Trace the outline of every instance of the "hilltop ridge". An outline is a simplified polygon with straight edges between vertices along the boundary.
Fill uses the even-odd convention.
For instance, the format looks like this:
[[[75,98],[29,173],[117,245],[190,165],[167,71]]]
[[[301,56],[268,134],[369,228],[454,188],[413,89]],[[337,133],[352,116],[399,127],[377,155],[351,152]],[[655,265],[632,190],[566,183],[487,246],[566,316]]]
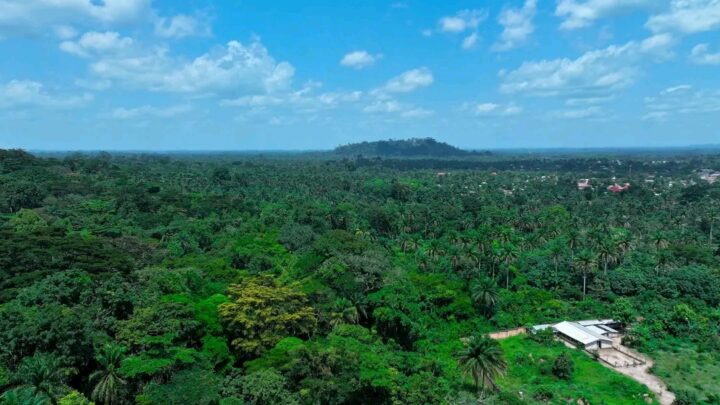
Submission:
[[[412,138],[404,140],[383,140],[379,141],[355,143],[339,146],[333,150],[333,153],[345,156],[354,156],[358,155],[369,156],[394,157],[450,157],[480,155],[488,155],[492,153],[488,152],[479,152],[463,150],[443,142],[440,142],[432,138]]]

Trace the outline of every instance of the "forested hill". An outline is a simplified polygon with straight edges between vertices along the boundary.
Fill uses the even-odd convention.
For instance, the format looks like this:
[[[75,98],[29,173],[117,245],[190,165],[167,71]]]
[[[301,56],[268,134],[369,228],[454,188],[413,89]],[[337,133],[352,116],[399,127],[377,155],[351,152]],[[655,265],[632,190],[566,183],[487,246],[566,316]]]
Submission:
[[[368,156],[397,157],[453,157],[486,154],[490,152],[475,152],[463,150],[443,142],[439,142],[432,138],[413,138],[405,140],[386,140],[370,142],[364,142],[345,145],[337,147],[332,153],[347,156],[355,156],[359,155]]]

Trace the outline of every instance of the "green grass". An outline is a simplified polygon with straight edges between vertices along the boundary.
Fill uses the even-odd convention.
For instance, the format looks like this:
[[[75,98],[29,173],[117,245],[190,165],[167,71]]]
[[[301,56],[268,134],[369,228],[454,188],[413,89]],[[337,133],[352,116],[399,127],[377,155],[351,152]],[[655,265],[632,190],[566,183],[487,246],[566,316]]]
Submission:
[[[540,392],[552,393],[552,398],[547,403],[558,404],[577,403],[577,399],[584,398],[589,404],[600,405],[645,404],[645,394],[654,398],[653,394],[643,385],[600,364],[582,351],[568,348],[560,343],[554,343],[550,346],[541,345],[522,335],[500,341],[509,368],[506,376],[499,379],[498,383],[503,391],[517,395],[521,391],[526,403],[543,403],[532,399]],[[574,364],[574,372],[570,380],[561,380],[553,375],[551,369],[555,358],[563,352],[570,354]]]
[[[656,364],[653,369],[654,373],[664,380],[671,390],[681,390],[693,392],[702,400],[706,400],[709,394],[720,395],[720,355],[716,354],[699,353],[691,347],[683,347],[673,351],[658,351],[652,354]]]

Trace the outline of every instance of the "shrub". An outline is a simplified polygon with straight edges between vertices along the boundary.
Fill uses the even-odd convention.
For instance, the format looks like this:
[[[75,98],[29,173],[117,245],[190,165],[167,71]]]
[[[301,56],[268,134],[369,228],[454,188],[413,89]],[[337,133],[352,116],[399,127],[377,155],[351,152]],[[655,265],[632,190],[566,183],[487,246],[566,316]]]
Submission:
[[[556,377],[561,379],[568,380],[571,378],[574,371],[574,365],[570,356],[565,353],[561,353],[555,360],[552,367],[552,372]]]

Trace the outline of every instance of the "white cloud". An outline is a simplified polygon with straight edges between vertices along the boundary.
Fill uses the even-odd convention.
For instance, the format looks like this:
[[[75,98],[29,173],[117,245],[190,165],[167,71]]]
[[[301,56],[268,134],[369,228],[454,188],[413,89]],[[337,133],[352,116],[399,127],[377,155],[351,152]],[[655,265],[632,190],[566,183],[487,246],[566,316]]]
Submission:
[[[341,65],[359,70],[373,65],[382,58],[382,54],[372,55],[366,51],[362,50],[360,51],[355,51],[348,53],[341,59],[340,63]]]
[[[331,109],[345,103],[354,103],[360,100],[364,94],[360,91],[342,92],[328,92],[316,95],[311,93],[317,86],[312,83],[305,86],[300,90],[283,94],[268,94],[243,96],[232,99],[225,99],[220,102],[220,106],[231,107],[260,108],[283,106],[292,107],[301,111],[316,111],[322,109]]]
[[[294,74],[294,67],[286,62],[276,62],[259,40],[255,39],[250,44],[245,45],[237,41],[232,41],[190,61],[170,57],[166,49],[157,49],[150,51],[137,51],[132,54],[115,55],[111,54],[103,54],[90,65],[90,71],[97,78],[123,84],[130,87],[166,92],[203,94],[236,93],[254,94],[281,91],[289,88]]]
[[[565,103],[566,105],[575,107],[580,106],[584,106],[600,104],[607,103],[614,100],[615,96],[612,95],[608,96],[593,97],[579,98],[573,98],[567,99]]]
[[[563,18],[560,28],[564,30],[571,30],[585,27],[591,25],[597,20],[621,14],[630,11],[638,9],[649,9],[655,7],[664,2],[664,0],[559,0],[555,12],[556,16]]]
[[[422,118],[430,116],[434,114],[433,111],[407,104],[404,104],[392,99],[387,100],[377,100],[367,106],[363,110],[364,112],[372,114],[394,114],[404,118]]]
[[[503,104],[488,102],[483,102],[481,103],[466,103],[462,105],[461,110],[476,116],[494,116],[498,117],[518,115],[524,110],[519,106],[513,103]]]
[[[145,106],[130,108],[118,108],[113,110],[108,116],[109,118],[121,120],[125,120],[145,118],[172,118],[190,112],[193,108],[188,105],[181,105],[166,107],[159,107],[149,106]]]
[[[58,109],[78,107],[86,104],[92,100],[92,95],[88,94],[80,96],[70,96],[52,95],[45,91],[43,84],[34,81],[20,80],[14,80],[7,83],[0,85],[0,108],[56,108]]]
[[[115,32],[89,32],[82,35],[78,41],[63,41],[59,46],[62,51],[84,57],[89,57],[93,54],[121,51],[130,48],[134,43],[133,39],[126,37],[121,37],[119,33]]]
[[[655,96],[645,98],[645,105],[648,112],[643,118],[647,120],[664,120],[671,116],[681,114],[691,114],[714,113],[720,112],[720,90],[695,89],[689,85],[680,85],[665,89]]]
[[[508,71],[503,70],[499,73],[502,83],[500,88],[503,93],[526,93],[534,95],[549,96],[566,95],[572,98],[602,97],[617,89],[625,87],[633,83],[640,73],[639,64],[646,59],[666,58],[670,52],[669,48],[673,45],[672,37],[661,34],[639,42],[632,41],[620,46],[615,45],[602,49],[590,51],[575,59],[563,58],[548,60],[525,62],[516,70]]]
[[[211,30],[206,18],[195,16],[191,16],[183,14],[179,14],[172,17],[161,17],[156,20],[155,25],[155,34],[163,38],[170,38],[179,39],[187,37],[206,36],[211,36]]]
[[[699,44],[694,47],[693,48],[690,55],[690,60],[694,63],[700,65],[720,65],[720,52],[714,53],[709,53],[709,44],[703,43],[704,44]]]
[[[689,34],[720,29],[720,0],[672,0],[670,10],[664,13],[654,15],[650,17],[646,24],[648,28],[655,32],[674,31]]]
[[[53,28],[55,34],[59,39],[64,40],[68,40],[72,38],[75,38],[78,34],[77,30],[74,27],[66,25],[58,25]]]
[[[498,19],[499,24],[504,27],[500,40],[492,46],[494,51],[506,51],[516,47],[526,41],[528,36],[534,32],[533,20],[536,13],[536,0],[526,0],[522,8],[507,8],[502,11]]]
[[[46,32],[48,27],[59,26],[71,26],[76,25],[85,27],[100,25],[105,26],[134,23],[144,20],[149,19],[151,13],[150,0],[105,0],[101,1],[91,0],[0,0],[0,35],[22,35]]]
[[[558,111],[554,112],[553,116],[563,119],[582,119],[597,118],[602,117],[603,111],[600,107],[594,106],[578,109],[571,109]]]
[[[389,80],[382,89],[375,90],[375,94],[382,93],[404,93],[411,92],[417,89],[429,86],[434,82],[434,78],[430,69],[423,67],[404,72],[400,75]]]
[[[676,41],[672,34],[666,33],[660,33],[647,38],[640,42],[640,52],[661,60],[672,58],[673,54],[672,47],[675,45]]]
[[[472,49],[476,44],[479,38],[479,34],[477,32],[473,32],[473,33],[469,35],[464,39],[462,44],[462,48],[468,50],[468,49]]]
[[[452,33],[460,33],[469,30],[475,30],[487,17],[487,12],[483,10],[475,10],[468,9],[459,11],[456,15],[442,17],[439,21],[439,29],[441,32]]]

